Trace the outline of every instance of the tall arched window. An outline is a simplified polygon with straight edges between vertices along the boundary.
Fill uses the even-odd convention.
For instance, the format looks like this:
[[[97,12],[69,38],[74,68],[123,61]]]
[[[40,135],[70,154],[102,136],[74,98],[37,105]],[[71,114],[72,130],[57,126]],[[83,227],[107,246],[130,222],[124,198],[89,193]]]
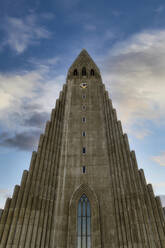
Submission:
[[[86,68],[84,66],[82,69],[82,76],[85,76],[86,74]]]
[[[84,194],[83,194],[80,199],[78,203],[78,214],[77,219],[78,217],[77,226],[77,248],[91,248],[91,214],[90,203],[86,195]]]

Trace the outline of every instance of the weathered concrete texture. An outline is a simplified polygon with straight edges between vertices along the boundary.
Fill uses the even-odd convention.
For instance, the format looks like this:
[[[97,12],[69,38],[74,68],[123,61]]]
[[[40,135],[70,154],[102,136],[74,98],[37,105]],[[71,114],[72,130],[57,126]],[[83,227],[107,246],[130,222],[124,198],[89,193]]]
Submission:
[[[87,195],[91,205],[91,248],[165,248],[165,217],[159,197],[155,197],[151,185],[147,185],[145,179],[143,171],[138,169],[134,151],[130,151],[127,135],[123,134],[121,122],[117,120],[116,112],[102,82],[101,76],[98,68],[86,51],[83,50],[70,68],[67,76],[67,80],[52,112],[50,121],[47,122],[45,132],[40,138],[37,152],[33,152],[29,171],[24,171],[20,187],[16,185],[12,198],[7,200],[4,210],[0,219],[0,248],[77,248],[77,210],[78,202],[83,193]],[[87,170],[83,174],[83,165]],[[82,153],[85,147],[85,154]],[[85,136],[81,135],[85,131]],[[87,69],[85,73],[83,68]]]
[[[0,209],[0,219],[1,217],[3,210],[4,209]]]

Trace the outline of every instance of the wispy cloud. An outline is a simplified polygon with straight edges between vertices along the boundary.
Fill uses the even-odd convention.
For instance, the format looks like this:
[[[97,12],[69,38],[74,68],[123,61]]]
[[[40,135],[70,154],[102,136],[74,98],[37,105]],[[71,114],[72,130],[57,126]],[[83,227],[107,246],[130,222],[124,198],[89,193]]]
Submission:
[[[164,5],[162,5],[158,6],[155,10],[155,12],[160,13],[162,13],[164,11],[165,7]]]
[[[155,183],[154,182],[153,187],[165,187],[165,180],[164,182]]]
[[[147,30],[130,37],[124,41],[116,43],[110,51],[104,64],[104,80],[112,95],[113,101],[117,107],[120,119],[129,127],[137,123],[144,123],[147,119],[159,123],[165,123],[165,99],[164,95],[165,89],[165,85],[164,81],[165,75],[164,65],[165,57],[165,30]],[[144,126],[145,135],[146,133],[146,127]],[[149,135],[150,130],[147,130]],[[142,128],[142,124],[140,128]]]
[[[152,160],[162,166],[165,166],[165,152],[162,152],[161,154],[157,156],[153,156],[152,159]],[[164,185],[165,187],[165,182]]]
[[[36,150],[39,138],[39,136],[41,132],[39,130],[35,131],[29,131],[28,129],[28,131],[20,133],[16,133],[14,136],[10,137],[5,137],[5,139],[1,139],[0,145],[1,146],[16,148],[18,148],[20,150],[28,150],[26,151]],[[3,132],[2,135],[3,137]],[[0,137],[1,138],[1,134]]]
[[[133,133],[134,134],[136,138],[141,139],[142,139],[147,136],[151,134],[152,132],[150,130],[143,127],[140,129],[141,128],[136,129]]]
[[[60,58],[56,57],[50,57],[52,58],[41,59],[31,58],[29,59],[29,63],[33,64],[33,66],[34,66],[39,69],[39,68],[43,70],[45,68],[47,70],[49,70],[51,66],[55,66],[60,60]]]
[[[26,126],[32,127],[43,128],[43,126],[48,119],[49,121],[49,114],[46,112],[37,112],[35,111],[31,113],[32,114],[27,117],[26,116],[24,120],[23,118],[23,125]]]
[[[31,150],[35,148],[38,141],[39,133],[42,132],[46,122],[49,118],[51,109],[54,107],[55,102],[58,97],[63,84],[65,83],[65,76],[63,75],[56,77],[52,74],[52,70],[54,74],[54,69],[51,65],[55,63],[55,58],[51,59],[46,63],[38,63],[43,66],[35,66],[34,70],[28,71],[22,71],[12,74],[0,75],[0,122],[1,130],[0,134],[1,138],[1,146],[13,147],[24,150]]]
[[[39,40],[42,39],[49,39],[51,36],[51,34],[45,27],[40,25],[39,22],[37,15],[31,14],[23,18],[11,17],[6,17],[4,21],[3,29],[5,32],[5,38],[2,44],[2,47],[7,46],[11,47],[10,48],[18,53],[22,53],[23,52],[31,45],[36,45]],[[48,18],[48,13],[47,16]]]

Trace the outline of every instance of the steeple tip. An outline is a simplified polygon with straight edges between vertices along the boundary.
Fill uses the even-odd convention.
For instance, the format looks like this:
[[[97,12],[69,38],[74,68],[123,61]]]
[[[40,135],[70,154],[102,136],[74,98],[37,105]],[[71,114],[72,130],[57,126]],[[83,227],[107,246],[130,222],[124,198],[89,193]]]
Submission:
[[[89,54],[85,48],[83,48],[71,66],[68,72],[68,75],[73,74],[73,72],[75,69],[82,70],[83,66],[84,67],[88,70],[94,69],[98,74],[100,77],[100,73],[99,69]]]
[[[85,48],[83,48],[80,53],[80,54],[84,53],[88,54],[89,57],[89,54]]]

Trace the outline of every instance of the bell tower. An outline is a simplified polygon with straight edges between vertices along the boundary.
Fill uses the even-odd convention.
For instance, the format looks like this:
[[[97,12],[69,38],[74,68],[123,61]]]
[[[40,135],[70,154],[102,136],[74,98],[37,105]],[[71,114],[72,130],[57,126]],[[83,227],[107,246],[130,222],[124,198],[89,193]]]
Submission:
[[[151,184],[147,185],[143,170],[138,168],[134,151],[130,151],[127,135],[123,133],[121,123],[117,118],[115,110],[102,81],[99,69],[87,52],[84,48],[69,69],[67,78],[55,107],[52,111],[50,120],[46,125],[45,131],[40,138],[37,152],[33,152],[29,171],[24,171],[20,186],[16,185],[12,198],[8,198],[0,220],[0,248],[102,248],[165,248],[165,221],[163,211],[159,197],[155,197]]]

